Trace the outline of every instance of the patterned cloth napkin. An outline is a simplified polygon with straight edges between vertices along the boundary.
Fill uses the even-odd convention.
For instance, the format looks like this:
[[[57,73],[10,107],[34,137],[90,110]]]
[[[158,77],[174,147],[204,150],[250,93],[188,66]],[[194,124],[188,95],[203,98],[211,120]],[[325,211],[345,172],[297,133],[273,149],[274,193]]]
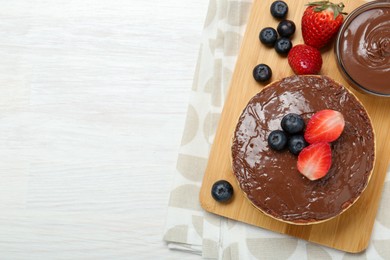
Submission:
[[[351,254],[314,244],[309,242],[273,232],[205,212],[201,207],[199,201],[199,192],[209,152],[217,126],[243,35],[252,2],[251,0],[210,0],[201,43],[188,109],[185,127],[178,156],[173,188],[170,195],[164,238],[169,248],[198,254],[205,258],[216,259],[352,259],[390,259],[390,208],[386,208],[385,203],[390,197],[390,178],[388,173],[384,188],[381,205],[375,223],[370,245],[365,252],[358,254]]]

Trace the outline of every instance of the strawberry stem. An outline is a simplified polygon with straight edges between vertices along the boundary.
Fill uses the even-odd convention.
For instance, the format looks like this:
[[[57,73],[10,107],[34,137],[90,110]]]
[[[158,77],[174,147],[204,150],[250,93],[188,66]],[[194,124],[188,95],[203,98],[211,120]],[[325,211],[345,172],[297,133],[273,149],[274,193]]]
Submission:
[[[317,1],[315,2],[310,2],[305,6],[311,6],[315,7],[312,9],[316,12],[320,12],[330,8],[333,10],[334,15],[334,19],[336,19],[340,13],[341,14],[345,15],[348,13],[343,12],[343,9],[345,6],[342,2],[335,4],[329,1]]]

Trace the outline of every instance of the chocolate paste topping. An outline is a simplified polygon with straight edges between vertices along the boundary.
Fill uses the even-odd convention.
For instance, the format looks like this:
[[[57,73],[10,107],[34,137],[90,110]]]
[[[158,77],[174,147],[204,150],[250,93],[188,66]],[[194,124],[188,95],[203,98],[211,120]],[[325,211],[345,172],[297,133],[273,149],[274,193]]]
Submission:
[[[381,94],[390,94],[390,0],[386,3],[380,3],[364,9],[362,13],[357,14],[349,23],[341,35],[340,42],[340,55],[344,68],[353,80],[363,87],[374,92]],[[383,4],[383,8],[378,6]]]
[[[374,135],[370,120],[361,103],[343,87],[326,76],[292,76],[271,84],[251,99],[239,118],[234,135],[232,147],[232,161],[234,173],[242,190],[253,204],[264,212],[282,220],[298,223],[308,223],[328,219],[340,213],[357,199],[367,185],[374,162],[375,148]],[[280,123],[282,118],[289,113],[296,113],[302,115],[306,123],[313,114],[321,109],[333,109],[341,112],[345,119],[345,128],[340,138],[331,144],[332,150],[332,167],[326,176],[319,180],[311,181],[297,171],[297,157],[287,151],[278,152],[270,149],[267,143],[267,138],[271,131],[281,129]]]

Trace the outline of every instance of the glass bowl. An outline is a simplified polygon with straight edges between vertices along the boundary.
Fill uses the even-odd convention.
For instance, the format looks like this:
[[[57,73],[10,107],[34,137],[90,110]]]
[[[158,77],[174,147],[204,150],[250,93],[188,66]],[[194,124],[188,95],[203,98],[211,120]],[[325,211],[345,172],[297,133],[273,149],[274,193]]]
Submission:
[[[335,49],[338,65],[344,76],[351,84],[358,91],[379,96],[390,97],[390,0],[371,1],[359,7],[352,11],[346,18],[336,38]]]

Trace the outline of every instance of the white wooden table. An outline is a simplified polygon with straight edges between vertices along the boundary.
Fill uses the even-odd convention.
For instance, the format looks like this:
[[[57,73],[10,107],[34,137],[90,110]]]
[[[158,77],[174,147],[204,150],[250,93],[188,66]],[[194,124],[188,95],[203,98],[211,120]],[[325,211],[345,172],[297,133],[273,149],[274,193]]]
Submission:
[[[172,0],[153,0],[149,1],[131,0],[0,0],[0,255],[0,259],[180,259],[200,259],[195,256],[168,250],[161,239],[175,162],[183,128],[189,92],[195,67],[203,22],[206,14],[208,1]]]

